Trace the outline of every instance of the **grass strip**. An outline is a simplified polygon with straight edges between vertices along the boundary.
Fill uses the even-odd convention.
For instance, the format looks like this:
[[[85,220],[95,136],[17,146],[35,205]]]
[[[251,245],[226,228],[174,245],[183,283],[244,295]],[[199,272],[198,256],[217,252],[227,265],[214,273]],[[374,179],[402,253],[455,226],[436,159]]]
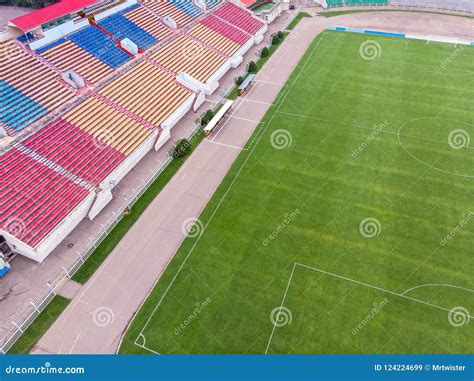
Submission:
[[[28,354],[43,335],[57,319],[71,301],[57,294],[52,300],[10,349],[7,354]]]
[[[75,281],[83,284],[89,279],[117,245],[124,236],[150,204],[177,172],[189,156],[203,139],[202,134],[198,133],[195,139],[192,139],[190,152],[188,156],[181,158],[175,158],[164,170],[133,206],[129,214],[125,215],[121,220],[85,262],[72,278]]]

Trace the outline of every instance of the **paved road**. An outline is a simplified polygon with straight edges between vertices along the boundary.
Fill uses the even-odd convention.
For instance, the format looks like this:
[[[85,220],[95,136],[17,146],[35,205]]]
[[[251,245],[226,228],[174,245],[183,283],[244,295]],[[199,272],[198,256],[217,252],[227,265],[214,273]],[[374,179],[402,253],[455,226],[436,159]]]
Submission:
[[[63,313],[33,349],[33,353],[115,353],[121,337],[129,322],[179,247],[185,236],[183,226],[190,219],[198,217],[218,186],[264,114],[315,36],[329,25],[336,25],[404,32],[469,38],[472,34],[471,20],[426,14],[390,13],[367,13],[328,19],[322,18],[305,19],[291,34],[259,74],[255,85],[245,97],[237,101],[232,114],[217,132],[197,148],[182,168],[148,208],[97,272],[81,289]]]

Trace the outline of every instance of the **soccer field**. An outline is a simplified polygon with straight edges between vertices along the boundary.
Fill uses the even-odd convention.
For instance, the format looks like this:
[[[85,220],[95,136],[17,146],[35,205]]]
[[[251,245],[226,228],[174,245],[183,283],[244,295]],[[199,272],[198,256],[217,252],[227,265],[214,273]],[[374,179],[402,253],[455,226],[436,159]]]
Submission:
[[[122,343],[121,353],[471,353],[474,340],[474,113],[474,47],[337,32],[325,31],[313,42],[256,131],[201,216],[196,229],[187,238],[132,323]]]

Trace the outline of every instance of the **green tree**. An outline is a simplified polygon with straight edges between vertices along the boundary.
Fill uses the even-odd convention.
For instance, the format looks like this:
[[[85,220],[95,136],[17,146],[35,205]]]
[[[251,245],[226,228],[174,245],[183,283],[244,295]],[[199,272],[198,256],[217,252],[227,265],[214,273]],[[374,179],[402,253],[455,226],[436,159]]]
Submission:
[[[269,51],[267,47],[264,47],[261,52],[261,57],[264,58],[269,56]]]
[[[248,70],[250,73],[254,73],[257,72],[257,66],[255,62],[253,61],[252,61],[249,63]]]
[[[191,148],[191,145],[188,139],[182,139],[177,142],[173,152],[173,156],[174,158],[178,158],[186,156],[189,152]]]
[[[204,127],[207,125],[214,116],[214,115],[213,111],[209,109],[204,114],[201,119],[201,126]]]

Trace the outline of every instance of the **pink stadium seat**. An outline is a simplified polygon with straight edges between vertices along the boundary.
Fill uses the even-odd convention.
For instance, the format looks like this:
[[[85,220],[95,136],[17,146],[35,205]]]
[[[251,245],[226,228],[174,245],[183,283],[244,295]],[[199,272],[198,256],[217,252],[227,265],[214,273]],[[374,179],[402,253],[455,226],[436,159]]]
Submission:
[[[249,12],[246,11],[231,3],[227,3],[226,5],[218,9],[214,14],[219,17],[228,22],[234,25],[248,33],[253,35],[260,29],[264,26],[263,22],[262,22],[251,16]]]
[[[111,146],[102,143],[96,140],[89,134],[65,120],[61,118],[59,118],[25,141],[23,144],[32,150],[65,168],[77,176],[87,181],[96,186],[121,162],[125,159],[125,155]]]
[[[11,233],[33,248],[82,201],[86,198],[90,191],[69,179],[62,173],[50,168],[17,148],[14,148],[2,156],[0,175],[3,181],[0,186],[0,194],[3,201],[0,216],[0,227],[8,232],[14,224],[16,228]]]
[[[219,33],[237,43],[241,45],[245,44],[251,37],[250,35],[245,33],[222,20],[212,15],[210,15],[200,22],[201,24]]]

